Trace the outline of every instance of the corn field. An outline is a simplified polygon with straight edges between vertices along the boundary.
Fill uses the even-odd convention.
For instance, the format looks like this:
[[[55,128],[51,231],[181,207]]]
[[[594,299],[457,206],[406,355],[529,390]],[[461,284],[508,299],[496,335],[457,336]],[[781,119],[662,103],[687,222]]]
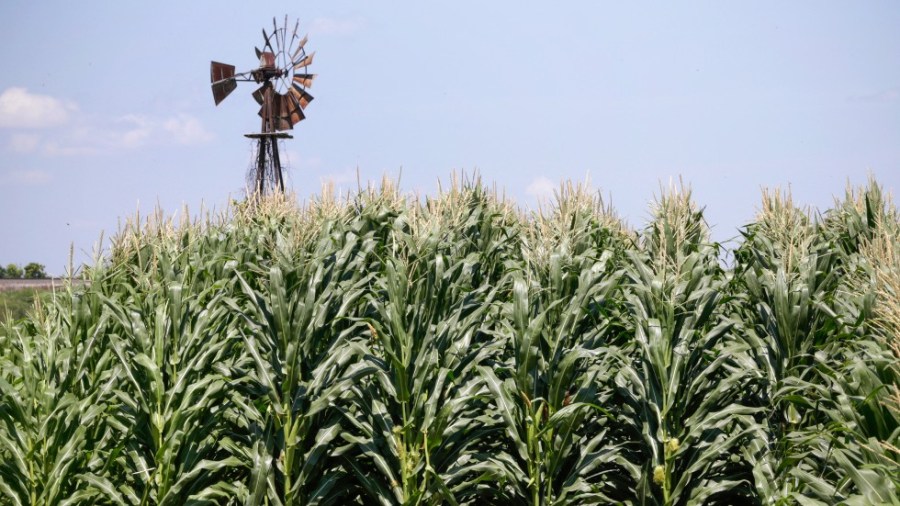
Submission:
[[[339,200],[327,192],[302,208],[285,198],[235,204],[223,216],[133,218],[113,237],[108,254],[80,272],[89,284],[59,291],[27,318],[0,328],[0,504],[35,505],[67,504],[476,505],[899,504],[900,468],[900,215],[876,182],[850,190],[827,211],[817,214],[794,204],[788,192],[765,191],[756,217],[730,249],[712,241],[701,209],[684,187],[661,190],[646,226],[632,231],[594,193],[565,184],[542,212],[525,213],[477,180],[460,180],[430,199],[405,197],[388,181]]]

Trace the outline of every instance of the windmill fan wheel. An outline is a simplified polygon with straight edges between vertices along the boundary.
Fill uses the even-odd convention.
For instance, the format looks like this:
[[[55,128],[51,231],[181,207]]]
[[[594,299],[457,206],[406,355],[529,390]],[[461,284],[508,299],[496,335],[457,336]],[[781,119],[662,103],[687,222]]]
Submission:
[[[264,28],[262,32],[264,43],[262,49],[254,48],[259,59],[259,68],[251,73],[254,81],[262,85],[252,94],[260,105],[259,115],[262,119],[264,132],[290,130],[299,122],[305,119],[304,110],[314,98],[308,91],[317,75],[308,73],[308,68],[313,62],[315,53],[307,53],[305,47],[308,36],[298,37],[299,20],[289,32],[288,19],[286,15],[283,23],[280,27],[273,17],[271,34]]]

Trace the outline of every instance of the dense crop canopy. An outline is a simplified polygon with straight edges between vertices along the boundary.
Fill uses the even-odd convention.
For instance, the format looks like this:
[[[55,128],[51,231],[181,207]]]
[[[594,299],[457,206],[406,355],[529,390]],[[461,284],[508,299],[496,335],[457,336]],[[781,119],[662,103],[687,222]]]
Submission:
[[[227,216],[178,223],[159,214],[129,222],[113,239],[110,254],[82,272],[89,283],[57,293],[27,318],[0,328],[0,504],[432,504],[900,504],[900,378],[900,219],[876,183],[850,191],[833,209],[814,217],[781,192],[764,193],[761,211],[731,251],[711,241],[702,213],[685,189],[663,190],[644,229],[631,232],[597,196],[567,184],[544,212],[524,214],[475,181],[455,182],[449,190],[426,200],[402,197],[388,181],[338,202],[326,194],[302,209],[279,196],[255,203],[236,203]]]

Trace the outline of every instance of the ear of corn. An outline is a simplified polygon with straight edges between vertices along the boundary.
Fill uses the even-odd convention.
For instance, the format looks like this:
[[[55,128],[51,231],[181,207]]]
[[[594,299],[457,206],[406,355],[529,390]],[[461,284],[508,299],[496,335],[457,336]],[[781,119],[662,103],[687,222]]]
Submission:
[[[797,207],[788,193],[766,192],[757,220],[744,228],[730,266],[723,246],[712,243],[701,211],[685,188],[666,189],[656,198],[651,221],[634,233],[595,195],[571,183],[561,187],[553,204],[537,213],[524,214],[476,179],[453,178],[450,187],[427,199],[404,198],[389,180],[339,201],[328,190],[301,210],[285,196],[235,205],[223,216],[167,218],[160,213],[130,219],[113,239],[110,253],[83,272],[91,284],[59,292],[25,319],[0,328],[0,504],[531,504],[898,504],[900,335],[900,220],[878,183],[852,190],[820,216]]]

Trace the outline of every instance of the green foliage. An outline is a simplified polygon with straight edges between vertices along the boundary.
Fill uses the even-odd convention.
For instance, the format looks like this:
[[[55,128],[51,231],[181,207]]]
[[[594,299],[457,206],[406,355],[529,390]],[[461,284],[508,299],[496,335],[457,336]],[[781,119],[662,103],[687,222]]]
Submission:
[[[6,267],[0,266],[0,279],[42,279],[48,277],[45,271],[45,266],[35,262],[31,262],[23,268],[16,264],[10,263]]]
[[[158,213],[129,221],[113,239],[110,254],[84,271],[86,283],[42,297],[28,317],[0,324],[0,504],[530,504],[899,504],[900,320],[900,219],[876,183],[852,191],[819,219],[794,206],[788,194],[766,193],[758,220],[745,228],[730,268],[722,265],[723,248],[711,242],[701,211],[683,188],[663,191],[644,230],[633,233],[594,194],[566,185],[544,212],[526,216],[475,181],[454,181],[450,189],[424,201],[400,196],[389,182],[338,202],[326,194],[302,209],[281,197],[232,205],[230,215],[176,223]]]
[[[17,264],[11,263],[5,267],[4,277],[8,279],[19,279],[23,277],[23,271]]]
[[[758,403],[767,412],[753,458],[758,494],[767,502],[833,503],[840,501],[870,504],[894,501],[900,481],[896,472],[900,434],[896,409],[891,410],[890,388],[896,388],[898,378],[891,351],[870,323],[876,285],[871,272],[877,267],[859,249],[873,238],[878,221],[871,218],[885,213],[878,186],[872,183],[861,203],[851,195],[819,224],[809,219],[808,213],[793,206],[789,195],[765,194],[760,220],[746,229],[744,242],[736,253],[736,290],[744,302],[740,305],[744,334],[762,376],[757,384]],[[892,328],[894,340],[899,329]],[[881,208],[871,208],[875,201]]]
[[[45,270],[45,266],[39,263],[31,262],[24,267],[23,274],[25,278],[30,279],[42,279],[47,277]]]
[[[627,268],[626,315],[635,338],[623,347],[626,359],[616,376],[617,396],[614,404],[618,419],[617,429],[627,441],[623,453],[632,491],[620,501],[636,495],[653,504],[734,504],[752,501],[751,468],[741,457],[742,448],[750,443],[759,427],[754,418],[759,409],[744,402],[744,385],[755,373],[747,367],[749,347],[737,338],[725,273],[718,264],[718,250],[710,244],[702,215],[690,200],[689,193],[672,190],[659,198],[654,219],[645,232],[641,249],[631,253]]]
[[[12,322],[26,317],[27,313],[34,308],[35,299],[40,298],[50,292],[45,290],[29,289],[18,289],[16,290],[0,291],[0,324],[7,322]]]

